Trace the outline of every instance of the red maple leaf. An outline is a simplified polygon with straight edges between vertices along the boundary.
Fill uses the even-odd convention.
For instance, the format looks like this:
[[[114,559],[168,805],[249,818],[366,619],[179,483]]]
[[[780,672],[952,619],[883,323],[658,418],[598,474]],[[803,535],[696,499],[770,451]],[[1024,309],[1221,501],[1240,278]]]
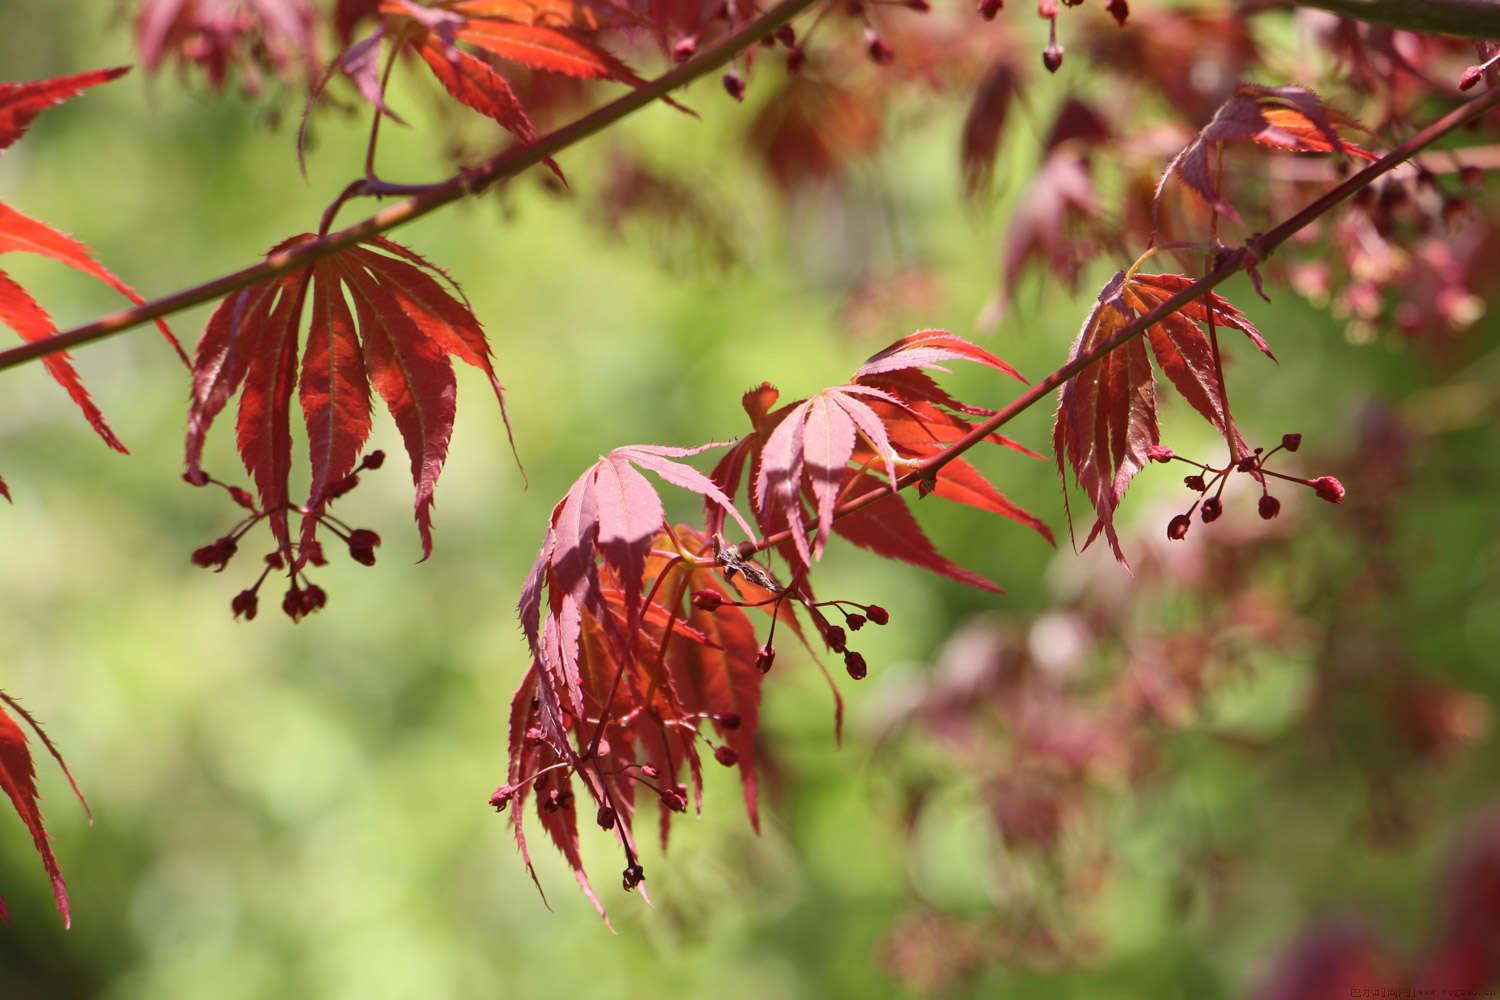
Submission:
[[[1114,513],[1134,476],[1145,466],[1150,449],[1160,442],[1155,381],[1147,345],[1171,383],[1195,409],[1224,434],[1235,433],[1239,449],[1247,453],[1223,404],[1213,350],[1202,326],[1211,316],[1215,324],[1243,332],[1266,356],[1272,356],[1262,336],[1237,309],[1216,294],[1210,293],[1208,306],[1198,299],[1151,326],[1144,337],[1132,338],[1062,384],[1052,438],[1055,457],[1067,500],[1065,462],[1072,465],[1075,480],[1095,510],[1096,520],[1084,544],[1085,549],[1102,531],[1119,561],[1126,562],[1113,523]],[[1191,283],[1182,275],[1129,275],[1119,272],[1106,284],[1070,352],[1070,361],[1099,347],[1132,322]]]
[[[414,507],[424,558],[431,553],[431,511],[434,489],[446,457],[456,406],[456,384],[451,357],[483,370],[505,415],[503,394],[482,328],[458,289],[443,272],[406,248],[380,237],[321,259],[315,264],[251,286],[226,298],[210,319],[193,361],[194,386],[188,424],[186,462],[190,481],[207,481],[200,463],[206,435],[219,412],[241,388],[236,444],[260,497],[255,517],[268,520],[280,555],[297,571],[309,558],[328,504],[351,486],[359,454],[371,430],[371,387],[385,403],[407,448],[416,492]],[[288,488],[291,460],[291,398],[297,389],[308,435],[311,479],[306,503],[292,505]],[[305,348],[299,353],[298,334],[310,288],[311,307]],[[288,521],[292,512],[302,516],[300,541],[294,546]],[[273,255],[314,238],[303,234],[273,248]]]
[[[1239,215],[1219,191],[1216,166],[1210,162],[1210,154],[1222,148],[1225,142],[1248,141],[1291,152],[1342,153],[1373,161],[1377,156],[1360,146],[1342,139],[1337,128],[1361,128],[1352,118],[1326,106],[1314,92],[1296,86],[1270,87],[1244,84],[1217,111],[1211,121],[1171,161],[1157,185],[1153,206],[1159,203],[1168,183],[1175,175],[1216,210],[1238,221]]]
[[[138,304],[145,300],[95,259],[85,245],[0,201],[0,253],[21,252],[47,257],[94,277]],[[74,96],[85,89],[114,79],[126,72],[128,68],[113,68],[24,83],[0,83],[0,152],[20,138],[41,111]],[[28,341],[42,340],[58,332],[50,316],[18,283],[0,269],[0,321]],[[44,356],[43,364],[81,410],[94,429],[109,447],[121,452],[127,451],[87,392],[65,352]],[[186,358],[166,324],[159,320],[155,323],[185,362]],[[10,499],[5,484],[0,480],[0,494]]]
[[[582,79],[608,80],[639,86],[647,82],[593,37],[598,24],[589,15],[589,9],[566,2],[536,4],[482,0],[430,8],[407,0],[382,0],[377,8],[382,21],[373,33],[349,45],[314,87],[309,106],[335,70],[343,72],[378,112],[401,121],[387,106],[379,56],[386,40],[392,42],[391,58],[404,51],[414,52],[453,98],[501,125],[523,143],[536,139],[537,132],[510,83],[488,60],[494,58],[536,70]],[[340,25],[348,25],[368,13],[368,5],[341,12]],[[562,176],[550,159],[546,164]]]
[[[993,411],[960,403],[940,388],[925,370],[945,371],[944,361],[974,361],[1025,382],[1012,367],[976,345],[944,331],[928,329],[902,339],[865,361],[848,383],[774,410],[779,393],[767,383],[745,395],[744,404],[756,431],[737,443],[714,470],[714,478],[732,498],[749,468],[752,505],[764,535],[790,530],[790,538],[779,549],[794,569],[803,570],[820,557],[830,530],[890,558],[897,558],[964,582],[998,591],[999,587],[937,554],[895,491],[858,513],[834,519],[836,505],[883,482],[888,488],[903,470],[933,456],[974,429],[968,417],[985,417]],[[933,476],[928,492],[1019,521],[1051,540],[1047,527],[995,489],[972,465],[960,458],[948,462]],[[998,434],[988,440],[1039,457]],[[709,531],[717,530],[721,522],[709,511]]]
[[[35,772],[26,734],[6,710],[6,706],[28,724],[61,767],[74,791],[88,813],[88,805],[60,754],[35,719],[10,697],[0,691],[0,789],[6,793],[18,815],[31,834],[36,849],[41,858],[51,880],[56,904],[66,926],[71,926],[71,915],[65,884],[56,858],[52,850],[37,801],[39,797],[35,779]],[[4,900],[0,897],[0,918],[9,920]]]
[[[321,15],[309,0],[240,0],[236,3],[210,2],[206,0],[143,0],[135,24],[137,49],[147,72],[153,74],[170,54],[183,65],[196,64],[205,71],[213,88],[221,88],[232,69],[240,70],[243,88],[252,94],[260,90],[260,70],[267,69],[285,80],[304,73],[311,78],[318,64],[316,32]],[[346,11],[347,1],[340,3],[339,18],[351,18],[358,12]]]
[[[758,827],[755,749],[762,671],[756,666],[760,648],[745,610],[731,602],[766,603],[774,595],[748,580],[733,588],[698,561],[714,549],[707,537],[684,526],[669,529],[662,521],[659,499],[629,463],[654,458],[667,476],[712,499],[718,490],[700,473],[664,457],[688,449],[618,449],[585,474],[555,510],[552,529],[523,592],[519,613],[532,649],[533,664],[512,704],[509,779],[491,802],[501,809],[515,799],[512,822],[523,859],[536,879],[525,840],[522,807],[534,794],[539,820],[602,916],[605,912],[587,877],[578,845],[574,782],[581,781],[597,808],[596,821],[613,830],[627,853],[626,888],[634,888],[642,879],[633,827],[641,787],[657,797],[661,840],[665,849],[672,815],[687,809],[689,777],[694,801],[702,808],[702,762],[698,744],[708,741],[719,764],[740,768],[749,820]],[[654,517],[657,526],[624,549],[600,539],[632,539]],[[636,503],[644,509],[621,522],[621,503]],[[713,747],[705,728],[711,721],[721,742]]]

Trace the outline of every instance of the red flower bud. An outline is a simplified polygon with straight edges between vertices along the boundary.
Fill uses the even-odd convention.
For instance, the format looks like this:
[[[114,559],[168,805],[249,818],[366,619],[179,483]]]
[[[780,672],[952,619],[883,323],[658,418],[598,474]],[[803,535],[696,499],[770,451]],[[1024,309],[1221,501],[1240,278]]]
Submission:
[[[385,453],[381,450],[376,449],[363,457],[360,467],[371,470],[376,470],[382,467],[385,457]]]
[[[1171,448],[1159,445],[1153,445],[1148,450],[1148,460],[1161,463],[1165,463],[1171,461],[1175,454]]]
[[[881,606],[872,604],[866,608],[866,614],[870,622],[880,626],[886,625],[889,621],[889,613]]]
[[[375,553],[372,548],[366,547],[360,547],[351,545],[349,549],[350,556],[357,562],[366,566],[373,566],[376,561]]]
[[[789,24],[783,24],[775,32],[774,37],[781,43],[789,48],[793,47],[796,42],[796,36],[794,28]]]
[[[1220,499],[1216,497],[1211,497],[1204,500],[1201,509],[1200,514],[1201,518],[1204,523],[1210,523],[1218,519],[1223,513],[1222,503]]]
[[[232,600],[231,607],[234,618],[238,619],[243,615],[247,621],[255,619],[258,608],[258,599],[255,590],[245,590],[235,595]]]
[[[372,530],[360,528],[351,531],[348,540],[348,544],[353,547],[368,548],[378,547],[381,543],[381,537]]]
[[[1184,485],[1189,489],[1195,492],[1201,493],[1207,490],[1207,485],[1202,475],[1198,474],[1194,474],[1184,478]]]
[[[596,821],[600,828],[607,830],[612,828],[615,824],[616,820],[616,815],[615,810],[611,807],[606,805],[599,808],[596,815]]]
[[[1129,8],[1127,0],[1110,0],[1106,5],[1106,9],[1115,19],[1118,25],[1123,27],[1127,20],[1129,13]]]
[[[1054,73],[1062,66],[1064,48],[1054,43],[1049,45],[1043,50],[1042,59],[1044,66],[1049,72]]]
[[[302,592],[294,583],[285,594],[282,603],[282,611],[295,622],[300,620],[303,615]]]
[[[707,612],[715,612],[724,602],[724,596],[717,591],[706,589],[701,589],[694,592],[692,596],[692,603],[695,608]]]
[[[695,37],[685,37],[677,42],[673,49],[673,55],[674,61],[681,63],[692,57],[696,53],[698,42]]]
[[[854,651],[847,651],[844,657],[846,669],[850,677],[856,680],[863,679],[867,674],[867,664],[862,655]]]
[[[301,550],[308,563],[316,567],[328,565],[325,555],[320,542],[313,540],[302,545]]]
[[[646,763],[641,766],[642,775],[649,779],[656,779],[660,774],[659,769],[654,764]]]
[[[979,0],[977,7],[978,12],[981,17],[986,20],[993,20],[1004,6],[1004,0]]]
[[[842,627],[830,625],[824,633],[823,637],[826,644],[835,652],[843,652],[846,646],[847,640],[846,632]]]
[[[734,767],[738,762],[738,756],[735,750],[725,745],[719,745],[714,750],[714,756],[718,763],[726,767]]]
[[[1458,82],[1458,89],[1465,91],[1472,89],[1480,80],[1483,74],[1483,68],[1479,65],[1470,65],[1463,72]]]
[[[515,786],[507,784],[499,787],[492,795],[489,800],[489,804],[498,812],[503,812],[515,794],[516,790]]]
[[[738,730],[742,724],[742,717],[737,713],[725,713],[719,720],[721,726],[727,730]]]
[[[767,645],[761,648],[757,656],[755,665],[759,671],[763,674],[767,673],[771,668],[774,662],[776,653],[774,647]]]
[[[1167,529],[1168,539],[1176,541],[1185,538],[1191,525],[1191,518],[1185,514],[1179,514],[1170,519]]]
[[[1300,447],[1303,436],[1299,433],[1284,434],[1281,442],[1284,449],[1290,452],[1296,452]]]
[[[867,45],[867,49],[870,59],[880,65],[885,65],[894,61],[895,55],[894,51],[889,44],[877,36],[870,36]]]
[[[302,591],[302,610],[304,614],[310,614],[323,608],[326,604],[326,592],[318,585],[312,584]]]
[[[210,480],[208,475],[200,469],[192,469],[184,472],[182,477],[184,481],[193,486],[198,487],[206,486]]]
[[[1311,484],[1320,498],[1328,502],[1337,504],[1343,502],[1346,492],[1339,480],[1330,476],[1325,476],[1314,480]]]
[[[1248,455],[1241,458],[1237,464],[1238,471],[1247,473],[1255,471],[1257,467],[1257,458],[1253,455]]]
[[[1259,514],[1263,519],[1268,520],[1274,519],[1279,514],[1281,506],[1280,501],[1275,497],[1268,494],[1263,494],[1259,501],[1258,508]]]
[[[644,872],[642,866],[636,863],[632,863],[624,869],[622,883],[625,890],[631,890],[638,886],[644,879]]]
[[[865,616],[856,613],[847,616],[846,622],[850,630],[858,631],[863,627],[867,620]]]
[[[722,77],[722,84],[727,94],[737,101],[742,101],[745,93],[745,81],[736,70],[731,70]]]
[[[248,510],[253,512],[256,508],[254,500],[250,493],[242,488],[238,487],[229,487],[228,490],[229,495],[234,502]]]
[[[687,802],[685,796],[675,789],[664,791],[661,795],[661,800],[668,809],[674,812],[686,812],[687,806]]]

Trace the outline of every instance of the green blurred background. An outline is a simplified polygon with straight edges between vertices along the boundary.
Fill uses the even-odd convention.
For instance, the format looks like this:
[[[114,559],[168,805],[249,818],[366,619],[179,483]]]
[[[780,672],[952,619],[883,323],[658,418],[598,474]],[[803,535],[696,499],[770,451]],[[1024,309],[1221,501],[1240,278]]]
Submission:
[[[891,608],[893,625],[860,641],[872,676],[846,688],[850,726],[836,748],[828,693],[812,664],[785,656],[766,684],[765,743],[775,762],[760,838],[749,831],[730,772],[710,773],[703,815],[678,823],[668,855],[645,855],[655,908],[618,889],[616,848],[587,830],[584,852],[619,934],[604,929],[561,861],[537,844],[544,907],[486,796],[504,779],[507,702],[526,665],[513,605],[553,502],[597,455],[626,442],[693,444],[743,433],[740,392],[768,378],[790,399],[843,380],[862,358],[912,329],[938,325],[975,338],[1035,378],[1061,361],[1089,301],[1036,278],[997,331],[974,330],[995,285],[997,248],[1054,98],[1039,87],[1003,150],[997,197],[976,207],[959,195],[957,151],[962,106],[917,93],[893,110],[893,143],[852,168],[842,189],[781,199],[739,148],[762,86],[740,107],[709,82],[688,93],[701,121],[656,107],[561,157],[572,190],[560,195],[533,172],[496,195],[439,212],[396,235],[459,279],[489,331],[531,485],[524,490],[484,383],[461,372],[460,420],[438,496],[436,553],[421,566],[402,460],[365,479],[340,513],[386,539],[374,570],[338,557],[319,577],[329,608],[295,627],[269,605],[254,624],[232,622],[227,604],[252,571],[244,556],[219,577],[190,567],[187,556],[235,520],[228,501],[180,482],[186,375],[148,328],[81,350],[75,360],[133,457],[105,451],[39,368],[4,373],[0,466],[16,501],[0,513],[0,682],[46,724],[91,799],[91,828],[50,762],[39,763],[49,825],[70,889],[76,926],[64,933],[24,829],[0,817],[0,882],[13,918],[0,932],[0,996],[17,997],[881,996],[907,992],[885,969],[886,934],[915,902],[963,917],[994,909],[993,872],[1011,863],[960,771],[912,839],[902,829],[901,777],[945,762],[920,740],[877,740],[883,721],[911,696],[948,635],[976,612],[1024,625],[1081,574],[1125,578],[1101,553],[1054,552],[1020,528],[928,502],[919,513],[940,548],[1010,589],[998,599],[833,545],[819,589]],[[992,960],[954,987],[962,995],[1019,997],[1213,997],[1243,994],[1297,927],[1328,912],[1358,911],[1408,955],[1419,951],[1435,916],[1433,887],[1461,820],[1490,796],[1497,755],[1490,739],[1413,782],[1419,825],[1397,850],[1356,835],[1367,792],[1336,760],[1320,771],[1219,751],[1189,729],[1164,739],[1165,770],[1151,785],[1101,795],[1097,812],[1116,853],[1108,888],[1076,914],[1102,941],[1092,959],[1064,968]],[[79,237],[148,298],[243,265],[289,234],[307,230],[360,162],[364,117],[320,116],[304,183],[292,152],[296,99],[225,97],[137,73],[44,115],[0,161],[0,198]],[[1493,496],[1499,451],[1484,408],[1479,418],[1437,440],[1401,518],[1416,547],[1406,604],[1388,609],[1424,670],[1491,697],[1498,624]],[[1278,370],[1246,354],[1236,369],[1240,419],[1266,438],[1302,429],[1330,456],[1349,444],[1351,416],[1368,398],[1418,395],[1452,374],[1398,341],[1351,347],[1331,320],[1285,293],[1266,306],[1239,281],[1229,287],[1280,352]],[[0,76],[19,81],[132,61],[128,35],[101,3],[68,9],[23,2],[6,5]],[[600,195],[621,155],[655,166],[711,204],[719,232],[642,218],[604,226]],[[1301,723],[1294,703],[1310,669],[1304,650],[1223,691],[1216,711],[1276,740]],[[119,307],[110,292],[49,262],[3,261],[65,327]],[[381,161],[392,180],[422,180],[448,172],[424,95],[397,94],[415,127],[389,130]],[[1250,873],[1225,911],[1183,909],[1176,886],[1207,839],[1243,858]],[[980,460],[1004,489],[1066,535],[1051,465],[997,452]],[[1361,558],[1325,508],[1307,512],[1305,539],[1271,569],[1291,590],[1309,564]],[[1143,476],[1125,509],[1154,538],[1174,476]],[[961,370],[947,382],[962,399],[999,406],[1015,387],[990,375]],[[847,303],[860,287],[892,288],[903,274],[920,292],[854,315]],[[1051,407],[1036,407],[1013,427],[1016,438],[1045,451]],[[1179,452],[1210,440],[1178,406],[1166,423]],[[208,468],[240,482],[226,427],[218,430]],[[208,309],[173,318],[182,340],[195,342]],[[393,426],[379,418],[375,443],[399,454]],[[1482,320],[1466,360],[1495,338]]]

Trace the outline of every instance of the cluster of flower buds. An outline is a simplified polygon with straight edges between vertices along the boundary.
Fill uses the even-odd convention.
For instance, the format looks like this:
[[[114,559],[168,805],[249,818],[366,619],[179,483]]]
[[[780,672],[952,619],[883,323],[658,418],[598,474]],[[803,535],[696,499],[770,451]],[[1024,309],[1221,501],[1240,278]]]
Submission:
[[[198,469],[184,474],[185,482],[198,487],[213,485],[223,488],[234,502],[249,513],[222,536],[192,552],[191,563],[220,573],[239,550],[239,542],[249,530],[272,514],[298,513],[305,518],[316,518],[319,527],[332,532],[347,545],[350,558],[366,566],[373,565],[381,537],[370,529],[352,528],[326,511],[326,503],[351,491],[359,484],[359,472],[381,468],[385,454],[377,450],[365,456],[355,471],[331,485],[322,498],[314,499],[317,509],[288,505],[279,511],[261,510],[247,490],[221,482]],[[295,622],[323,608],[327,602],[327,592],[306,577],[306,568],[328,565],[322,544],[316,537],[298,541],[284,541],[264,557],[264,566],[254,583],[231,598],[231,611],[236,619],[254,620],[259,610],[258,591],[272,572],[287,572],[289,585],[281,604],[283,612]]]
[[[1345,495],[1344,487],[1335,477],[1325,476],[1309,479],[1289,475],[1267,468],[1266,462],[1280,451],[1296,452],[1301,446],[1301,434],[1291,433],[1283,436],[1280,444],[1268,451],[1258,448],[1221,468],[1200,463],[1175,454],[1171,449],[1160,445],[1152,446],[1148,453],[1149,460],[1164,464],[1178,460],[1199,470],[1184,478],[1184,485],[1199,496],[1186,512],[1175,515],[1168,523],[1166,536],[1173,541],[1185,538],[1192,523],[1192,516],[1196,511],[1204,524],[1217,521],[1223,512],[1222,495],[1232,473],[1239,472],[1251,476],[1262,490],[1257,507],[1260,518],[1272,520],[1280,513],[1281,503],[1269,490],[1268,477],[1311,488],[1319,498],[1331,503],[1341,503]]]
[[[880,626],[889,623],[888,611],[879,605],[865,605],[849,601],[828,601],[808,605],[808,609],[818,627],[826,645],[834,652],[842,654],[847,672],[852,679],[859,680],[867,676],[868,666],[862,654],[847,647],[848,636],[845,627],[833,624],[823,615],[820,608],[833,608],[843,615],[845,625],[852,631],[858,631],[868,623]]]

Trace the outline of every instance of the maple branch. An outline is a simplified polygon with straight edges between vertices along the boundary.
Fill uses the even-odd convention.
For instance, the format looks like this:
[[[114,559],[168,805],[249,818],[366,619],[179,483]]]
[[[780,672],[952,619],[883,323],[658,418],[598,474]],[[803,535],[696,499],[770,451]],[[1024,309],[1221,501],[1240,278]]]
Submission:
[[[46,356],[114,336],[147,322],[222,297],[256,283],[299,268],[419,218],[539,164],[675,90],[723,66],[813,5],[818,0],[784,0],[660,77],[529,143],[504,150],[474,168],[461,170],[451,178],[422,188],[414,197],[384,209],[359,222],[270,256],[258,263],[101,319],[0,352],[0,371]]]
[[[1291,0],[1291,6],[1315,7],[1346,17],[1414,31],[1455,35],[1477,39],[1500,38],[1500,0]]]
[[[870,490],[837,506],[833,519],[849,516],[891,494],[925,480],[932,480],[941,469],[1085,369],[1241,271],[1252,271],[1287,239],[1428,146],[1500,104],[1500,87],[1482,94],[1447,113],[1265,233],[1252,236],[1245,245],[1223,255],[1215,268],[1123,327],[1114,336],[1057,369],[950,446],[920,462],[893,483]],[[781,530],[756,543],[744,542],[738,548],[743,559],[791,539],[791,530]]]

